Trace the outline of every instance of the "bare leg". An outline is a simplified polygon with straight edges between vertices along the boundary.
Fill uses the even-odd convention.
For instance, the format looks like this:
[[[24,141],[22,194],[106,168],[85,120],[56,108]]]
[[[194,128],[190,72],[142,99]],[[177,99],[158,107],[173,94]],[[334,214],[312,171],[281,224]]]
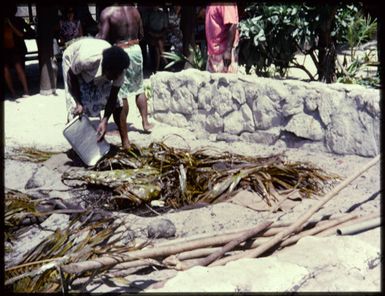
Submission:
[[[9,67],[6,64],[4,67],[4,78],[6,82],[8,88],[12,96],[13,97],[15,98],[16,97],[16,93],[14,89],[11,75]]]
[[[158,45],[159,49],[159,71],[161,67],[163,71],[163,68],[167,63],[166,59],[163,57],[164,49],[164,41],[163,39],[159,39]]]
[[[15,65],[15,68],[19,79],[22,85],[24,93],[24,95],[29,95],[29,91],[27,83],[27,81],[26,77],[25,72],[21,63],[19,62],[18,61]]]
[[[116,124],[118,127],[122,143],[123,150],[124,149],[129,149],[131,145],[128,138],[127,120],[128,110],[128,104],[126,99],[123,99],[123,107],[117,108],[114,110],[113,114],[114,120]]]
[[[155,72],[159,71],[160,63],[160,51],[158,43],[157,43],[155,47]]]
[[[143,93],[136,96],[136,104],[139,110],[142,120],[142,124],[144,131],[149,132],[153,127],[153,125],[148,122],[148,113],[147,102],[147,98],[144,93]]]

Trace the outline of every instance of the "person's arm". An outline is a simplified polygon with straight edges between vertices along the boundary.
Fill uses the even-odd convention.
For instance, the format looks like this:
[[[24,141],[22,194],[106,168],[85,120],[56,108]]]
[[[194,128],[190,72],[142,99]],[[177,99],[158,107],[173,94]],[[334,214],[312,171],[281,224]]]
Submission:
[[[238,15],[237,4],[232,4],[234,5],[230,5],[226,6],[224,5],[220,8],[224,25],[226,26],[227,34],[226,51],[225,49],[223,63],[224,61],[224,66],[227,67],[231,64],[231,56],[237,31],[237,25],[239,21]]]
[[[78,37],[84,36],[83,35],[83,29],[81,21],[79,19],[79,24]]]
[[[224,54],[224,64],[227,68],[231,63],[231,54],[233,47],[234,42],[236,34],[237,26],[236,24],[227,24],[229,25],[225,25],[228,27],[227,32],[227,41],[226,50]]]
[[[7,22],[11,28],[18,37],[22,38],[24,35],[23,31],[18,29],[12,22],[8,17],[7,19],[6,17],[5,22]]]
[[[120,88],[121,87],[113,86],[111,88],[110,94],[105,107],[104,114],[104,115],[97,129],[98,137],[98,141],[102,140],[107,130],[107,127],[108,121],[111,115],[112,114],[116,104],[117,98]]]
[[[101,12],[99,23],[99,31],[96,37],[100,39],[108,40],[108,38],[110,27],[110,26],[108,17],[106,9]]]
[[[68,90],[74,99],[76,103],[76,106],[74,112],[75,115],[84,113],[83,112],[83,106],[81,101],[80,88],[78,77],[74,74],[71,68],[70,68],[67,73],[67,80]]]
[[[232,25],[227,25],[229,26],[227,36],[227,40],[228,40],[227,44],[227,48],[233,48],[235,38],[237,29],[237,24],[230,24]]]
[[[65,44],[65,40],[62,33],[64,32],[62,31],[63,21],[61,20],[59,20],[57,32],[58,32],[58,42],[60,46],[64,46]]]
[[[143,24],[142,20],[140,16],[138,16],[138,39],[141,40],[145,37],[144,36]]]

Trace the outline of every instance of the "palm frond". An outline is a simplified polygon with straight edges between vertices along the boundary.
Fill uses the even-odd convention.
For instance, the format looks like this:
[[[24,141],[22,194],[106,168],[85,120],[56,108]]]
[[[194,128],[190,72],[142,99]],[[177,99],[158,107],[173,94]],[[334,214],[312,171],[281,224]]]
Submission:
[[[119,163],[121,169],[112,169],[110,165],[101,165],[94,170],[63,174],[63,178],[80,180],[88,184],[99,184],[111,188],[116,195],[114,199],[125,199],[132,202],[131,204],[137,206],[155,199],[161,198],[169,206],[178,208],[192,203],[203,202],[213,203],[222,201],[231,196],[239,189],[248,188],[258,194],[270,205],[272,200],[277,200],[282,191],[296,189],[305,197],[324,192],[338,176],[329,174],[309,163],[287,161],[282,154],[265,157],[254,157],[232,154],[228,152],[214,153],[208,153],[208,149],[199,149],[195,151],[170,147],[163,142],[152,143],[146,148],[134,148],[138,153],[118,153],[110,159],[115,158],[115,162]],[[133,162],[135,162],[136,169],[129,168]]]
[[[20,161],[27,161],[39,163],[37,162],[43,162],[47,160],[54,155],[60,153],[60,152],[49,151],[45,151],[41,150],[31,147],[18,147],[20,148],[15,148],[12,154],[13,155],[8,156],[7,158]]]
[[[171,52],[165,52],[161,55],[165,58],[171,60],[171,62],[167,64],[164,68],[166,69],[170,68],[176,64],[176,63],[183,62],[187,62],[191,64],[190,62],[184,55]]]
[[[80,217],[92,214],[91,210],[90,212],[82,214],[71,222],[67,228],[63,229],[58,229],[37,246],[24,254],[20,262],[16,265],[8,267],[5,271],[5,283],[7,287],[12,286],[13,292],[57,292],[61,291],[63,278],[59,271],[59,266],[64,263],[77,262],[92,259],[102,254],[111,253],[119,254],[122,250],[122,246],[116,245],[119,241],[109,240],[117,233],[117,229],[122,226],[122,223],[116,223],[114,217],[105,218],[96,222],[92,222],[85,220],[85,222],[80,222]],[[144,248],[143,244],[136,245],[133,241],[131,246],[126,244],[124,251],[134,250]],[[70,283],[76,278],[72,276],[67,276],[65,281]],[[99,273],[103,272],[102,268]]]
[[[224,152],[215,151],[209,148],[201,148],[194,151],[190,149],[181,149],[168,146],[162,141],[143,148],[133,146],[130,151],[117,150],[115,154],[109,156],[91,170],[71,170],[62,175],[63,180],[73,180],[82,182],[90,186],[98,185],[113,192],[113,199],[118,200],[125,206],[138,206],[156,199],[163,199],[167,206],[176,208],[201,202],[214,203],[226,200],[241,190],[249,190],[260,196],[271,207],[290,192],[297,192],[305,198],[324,192],[339,177],[322,170],[309,163],[287,161],[282,154],[267,157],[245,156]],[[57,292],[74,281],[75,275],[63,276],[60,271],[60,264],[91,260],[106,253],[118,256],[123,252],[143,248],[145,245],[136,245],[134,241],[123,248],[118,244],[123,234],[119,228],[122,224],[116,223],[113,216],[103,218],[95,222],[91,219],[94,213],[90,210],[75,217],[65,229],[58,229],[33,249],[23,255],[17,265],[7,267],[5,271],[6,286],[12,286],[13,291],[30,292]],[[20,192],[8,190],[5,197],[5,209],[6,233],[10,233],[19,226],[20,221],[28,212],[40,216],[37,207],[40,201]],[[106,272],[102,268],[94,275]]]

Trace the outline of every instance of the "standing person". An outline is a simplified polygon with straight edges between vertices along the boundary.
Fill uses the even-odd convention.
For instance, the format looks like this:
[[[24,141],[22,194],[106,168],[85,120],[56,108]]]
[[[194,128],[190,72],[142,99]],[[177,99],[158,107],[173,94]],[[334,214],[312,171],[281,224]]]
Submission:
[[[148,121],[148,116],[147,99],[144,93],[143,82],[143,59],[141,47],[139,45],[139,41],[143,36],[143,30],[141,18],[138,9],[133,6],[126,5],[114,6],[107,7],[101,12],[99,32],[97,37],[105,40],[121,48],[127,53],[130,58],[130,66],[126,71],[123,84],[118,95],[123,102],[123,110],[122,115],[126,121],[129,112],[128,99],[135,97],[136,103],[142,119],[142,125],[145,132],[149,132],[153,126]]]
[[[237,48],[239,40],[239,33],[237,27],[239,21],[237,5],[228,3],[224,4],[218,4],[214,3],[207,6],[206,9],[205,22],[208,56],[207,65],[207,70],[211,72],[236,73],[238,69],[238,50]]]
[[[200,6],[196,7],[196,22],[195,33],[196,43],[200,46],[200,50],[205,53],[207,53],[206,39],[205,32],[205,21],[206,7],[204,6]]]
[[[149,44],[150,55],[154,57],[155,64],[153,68],[154,72],[161,71],[167,62],[163,55],[167,36],[168,24],[168,14],[165,7],[158,6],[153,7],[147,11],[148,14],[146,18],[147,21],[145,25],[147,43]]]
[[[151,71],[151,64],[148,47],[148,44],[146,36],[146,27],[149,11],[150,8],[145,6],[138,5],[138,7],[137,8],[141,17],[143,32],[143,38],[139,40],[139,46],[140,46],[142,50],[143,62],[143,68],[144,68],[143,72],[145,73],[146,70]]]
[[[184,53],[183,52],[183,36],[182,32],[180,28],[181,12],[181,6],[177,5],[173,5],[175,6],[171,6],[169,12],[168,17],[169,23],[168,34],[168,38],[169,42],[171,45],[170,51],[180,54]]]
[[[76,18],[75,13],[75,11],[73,7],[68,7],[63,10],[63,17],[60,21],[59,23],[60,27],[59,38],[59,45],[64,46],[66,42],[70,41],[73,39],[83,36],[83,31],[82,26],[80,20]]]
[[[3,32],[3,42],[4,50],[3,54],[4,68],[4,78],[8,88],[13,98],[16,98],[17,95],[13,84],[11,72],[11,68],[14,67],[23,89],[23,97],[29,97],[29,90],[26,76],[24,68],[25,66],[25,54],[27,53],[27,49],[24,40],[27,37],[31,38],[35,33],[29,25],[20,17],[15,16],[17,9],[17,5],[10,5],[5,14]]]
[[[98,32],[98,24],[93,18],[91,12],[90,14],[89,5],[86,1],[77,1],[76,4],[75,10],[77,18],[79,19],[82,25],[83,35],[86,36],[90,36],[95,37],[95,36]],[[96,2],[97,4],[101,2],[103,1],[97,1]]]
[[[104,114],[97,128],[98,135],[98,140],[102,139],[106,133],[109,117],[113,114],[114,120],[118,127],[120,134],[123,148],[126,149],[130,148],[127,132],[127,125],[123,115],[124,113],[123,103],[117,96],[124,79],[125,69],[129,67],[130,61],[128,55],[120,48],[116,46],[112,46],[107,42],[103,40],[92,38],[84,38],[76,41],[67,47],[63,54],[63,77],[65,86],[66,100],[68,112],[68,121],[74,115],[82,114],[84,113],[91,117],[96,117],[100,116],[100,112],[104,109]]]

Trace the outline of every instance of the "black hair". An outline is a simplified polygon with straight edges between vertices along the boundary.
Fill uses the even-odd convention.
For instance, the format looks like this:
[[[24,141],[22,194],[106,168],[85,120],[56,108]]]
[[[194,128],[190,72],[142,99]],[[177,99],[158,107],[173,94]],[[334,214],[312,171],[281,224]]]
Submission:
[[[104,50],[103,52],[102,69],[112,71],[116,73],[116,72],[120,72],[127,68],[129,68],[128,67],[130,63],[129,57],[125,51],[121,48],[117,46],[111,46],[111,47]]]
[[[66,6],[68,7],[65,7],[61,9],[60,9],[62,16],[66,16],[70,11],[76,14],[76,12],[75,8],[71,6]]]

